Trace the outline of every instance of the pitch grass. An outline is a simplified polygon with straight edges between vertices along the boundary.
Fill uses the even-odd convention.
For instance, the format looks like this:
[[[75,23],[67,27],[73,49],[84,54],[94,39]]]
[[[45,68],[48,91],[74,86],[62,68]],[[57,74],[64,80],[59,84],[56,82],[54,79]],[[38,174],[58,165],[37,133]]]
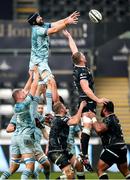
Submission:
[[[121,175],[123,174],[116,172],[118,173],[112,173],[108,172],[109,178],[110,179],[116,179],[120,180],[121,179],[126,179]],[[86,173],[86,178],[87,180],[92,179],[98,179],[97,174],[95,173]],[[51,180],[55,179],[60,175],[62,174],[59,172],[52,172],[51,175]],[[16,173],[9,178],[9,179],[13,179],[11,180],[16,179],[20,179],[21,173]],[[42,173],[40,173],[39,179],[45,179],[44,174]],[[1,172],[0,174],[1,176]]]

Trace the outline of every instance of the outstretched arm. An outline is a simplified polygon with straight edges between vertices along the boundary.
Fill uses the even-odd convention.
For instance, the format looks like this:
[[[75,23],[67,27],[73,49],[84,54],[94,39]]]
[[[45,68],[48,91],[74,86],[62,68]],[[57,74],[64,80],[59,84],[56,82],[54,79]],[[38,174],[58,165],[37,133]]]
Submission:
[[[71,50],[72,54],[76,54],[74,53],[78,52],[78,49],[74,40],[71,35],[67,30],[63,30],[63,34],[64,34],[66,38],[68,38],[69,45]]]
[[[107,103],[109,100],[106,98],[98,98],[93,92],[90,88],[88,84],[88,81],[84,79],[82,79],[81,81],[80,79],[80,84],[82,89],[87,96],[94,101],[100,104],[101,103]]]
[[[77,113],[68,120],[67,124],[70,125],[75,125],[79,123],[81,118],[83,108],[86,106],[86,101],[82,101],[80,104],[80,106]]]
[[[39,77],[38,67],[36,66],[35,65],[33,70],[34,72],[34,77],[33,81],[31,85],[30,93],[33,97],[35,94],[37,89]]]
[[[31,85],[33,77],[33,71],[31,70],[29,70],[29,78],[27,82],[24,87],[24,89],[23,89],[26,94],[28,93],[31,87]]]
[[[60,22],[54,23],[56,24],[52,23],[52,28],[49,28],[47,31],[47,33],[48,35],[53,34],[59,32],[59,31],[64,29],[64,27],[65,29],[67,25],[73,24],[77,24],[78,23],[78,19],[79,13],[78,12],[74,12],[74,13],[69,16],[69,17],[59,21]]]
[[[52,22],[51,25],[53,27],[58,26],[62,24],[67,21],[70,17],[77,16],[77,17],[80,16],[80,13],[76,11],[72,13],[72,14],[65,18],[57,21],[56,22]]]

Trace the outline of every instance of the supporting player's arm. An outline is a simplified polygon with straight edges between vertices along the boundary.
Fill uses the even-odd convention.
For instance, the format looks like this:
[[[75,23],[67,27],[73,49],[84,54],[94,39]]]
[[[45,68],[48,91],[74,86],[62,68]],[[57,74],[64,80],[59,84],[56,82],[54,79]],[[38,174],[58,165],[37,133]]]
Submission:
[[[35,94],[37,89],[39,77],[38,67],[36,66],[34,66],[34,79],[31,85],[30,93],[33,97]]]
[[[68,40],[70,49],[71,49],[72,54],[76,54],[74,53],[78,52],[78,49],[74,40],[71,35],[67,30],[63,30],[63,33]]]
[[[94,101],[100,104],[101,103],[105,103],[109,101],[108,99],[104,98],[99,98],[96,96],[95,95],[91,89],[89,87],[88,81],[86,79],[82,79],[81,81],[80,79],[80,84],[82,89],[87,96]]]
[[[98,121],[94,123],[93,122],[93,127],[98,134],[102,133],[108,130],[107,126],[103,123],[102,122],[98,122]]]
[[[55,27],[53,23],[52,24],[52,28],[49,28],[47,31],[47,33],[48,35],[53,34],[59,32],[59,31],[64,29],[64,27],[65,29],[67,25],[73,24],[77,24],[78,22],[78,18],[79,14],[76,12],[75,14],[74,12],[72,16],[71,14],[68,18],[64,18],[66,19],[59,21],[61,22],[57,23],[57,26],[55,23]]]
[[[29,92],[31,85],[33,77],[33,71],[31,70],[29,70],[29,78],[24,87],[24,89],[23,89],[26,94]]]
[[[77,113],[68,120],[67,124],[70,125],[75,125],[79,123],[81,118],[83,108],[86,106],[86,101],[82,101],[80,104],[80,106]]]
[[[39,97],[41,94],[41,86],[43,85],[38,85],[36,91],[35,96]]]
[[[95,113],[94,113],[90,111],[89,111],[87,115],[88,117],[92,119],[93,125],[93,127],[98,134],[102,133],[108,130],[108,128],[106,124],[102,122],[98,121],[95,115]]]

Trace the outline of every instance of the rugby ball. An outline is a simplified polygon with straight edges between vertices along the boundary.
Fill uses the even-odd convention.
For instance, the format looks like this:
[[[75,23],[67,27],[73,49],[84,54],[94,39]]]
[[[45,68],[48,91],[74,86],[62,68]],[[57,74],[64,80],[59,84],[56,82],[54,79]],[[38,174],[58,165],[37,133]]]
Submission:
[[[102,19],[102,15],[99,11],[95,9],[91,9],[89,12],[89,14],[88,14],[91,21],[95,23],[99,23]]]

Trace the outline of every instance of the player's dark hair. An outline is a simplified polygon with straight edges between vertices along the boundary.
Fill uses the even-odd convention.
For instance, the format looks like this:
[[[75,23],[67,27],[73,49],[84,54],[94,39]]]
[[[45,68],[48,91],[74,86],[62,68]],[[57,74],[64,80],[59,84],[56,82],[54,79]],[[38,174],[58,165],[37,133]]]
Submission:
[[[54,114],[59,114],[62,106],[62,103],[59,101],[53,105],[53,111],[56,113]]]
[[[45,105],[41,102],[39,102],[38,105],[43,105],[41,106]]]
[[[22,89],[17,89],[13,91],[12,96],[12,97],[16,103],[16,101],[19,93]]]
[[[103,107],[106,108],[107,111],[113,113],[114,113],[114,105],[112,101],[107,102],[106,105],[105,103]]]
[[[31,25],[36,25],[37,24],[36,19],[39,15],[40,17],[40,14],[36,12],[37,13],[34,13],[28,16],[30,17],[27,18],[27,22]]]
[[[77,52],[72,55],[73,63],[77,65],[80,63],[81,56],[81,52]]]

